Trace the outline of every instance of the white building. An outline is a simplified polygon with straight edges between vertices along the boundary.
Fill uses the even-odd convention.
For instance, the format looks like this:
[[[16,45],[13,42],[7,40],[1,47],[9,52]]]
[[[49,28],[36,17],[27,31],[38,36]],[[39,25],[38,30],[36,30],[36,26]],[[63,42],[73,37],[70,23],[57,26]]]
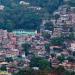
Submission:
[[[0,10],[3,10],[4,9],[4,5],[0,5]]]
[[[72,51],[75,51],[75,43],[71,43],[71,47],[70,47]]]
[[[24,5],[29,5],[30,3],[24,1],[20,1],[19,4]]]

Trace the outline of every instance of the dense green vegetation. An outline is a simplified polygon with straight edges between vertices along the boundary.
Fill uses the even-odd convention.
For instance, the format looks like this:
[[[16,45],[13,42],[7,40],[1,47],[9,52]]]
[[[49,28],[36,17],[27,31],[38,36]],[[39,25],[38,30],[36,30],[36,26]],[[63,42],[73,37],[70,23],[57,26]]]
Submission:
[[[44,25],[46,30],[48,30],[53,31],[54,27],[52,22],[49,22]]]
[[[58,6],[62,4],[63,2],[63,0],[27,0],[28,1],[33,5],[36,6],[36,5],[44,8],[49,12],[51,13],[58,8]],[[26,1],[26,0],[25,0],[25,1]]]
[[[57,38],[52,38],[51,40],[51,44],[54,45],[63,45],[64,41],[63,38],[55,37]]]
[[[30,67],[37,67],[41,70],[45,70],[49,71],[51,67],[50,61],[49,63],[46,59],[45,59],[37,57],[33,57],[31,60],[30,65]]]
[[[27,29],[25,28],[30,29],[36,29],[38,25],[39,26],[41,22],[40,16],[38,15],[34,12],[30,11],[30,10],[20,6],[21,7],[15,7],[11,9],[7,7],[5,10],[0,12],[0,28],[11,30],[14,29]]]
[[[26,57],[29,53],[29,51],[31,47],[31,44],[27,43],[25,43],[21,46],[23,47],[23,52],[24,50]]]
[[[18,3],[22,0],[8,0],[10,1],[6,0],[0,0],[0,4],[5,6],[4,10],[2,11],[0,11],[0,30],[1,28],[4,29],[8,29],[6,30],[10,31],[14,29],[35,29],[33,30],[40,28],[39,26],[41,25],[42,19],[47,18],[49,17],[49,13],[50,14],[58,8],[63,2],[63,0],[24,0],[22,1],[26,1],[30,3],[30,5],[21,5]],[[30,7],[33,6],[38,7],[36,6],[43,8],[40,10],[36,10],[28,8],[29,7]]]

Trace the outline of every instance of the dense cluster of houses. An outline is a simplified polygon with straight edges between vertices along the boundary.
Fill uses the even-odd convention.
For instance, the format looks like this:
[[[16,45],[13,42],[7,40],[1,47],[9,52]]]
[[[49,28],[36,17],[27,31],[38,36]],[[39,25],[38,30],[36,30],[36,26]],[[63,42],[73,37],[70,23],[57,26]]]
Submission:
[[[56,37],[56,36],[60,37],[61,35],[66,36],[67,36],[71,33],[69,32],[73,32],[71,31],[75,29],[75,16],[74,18],[75,14],[74,10],[75,12],[75,7],[71,7],[67,5],[64,5],[60,7],[59,8],[55,13],[54,11],[54,15],[58,14],[60,17],[56,20],[57,19],[52,19],[52,21],[55,26],[54,27],[54,31],[53,36]],[[75,32],[74,31],[74,33],[75,33]]]
[[[50,46],[50,53],[52,54],[56,54],[52,56],[53,55],[48,55],[46,51],[45,48],[45,44],[48,44],[49,42],[48,40],[44,40],[43,36],[39,33],[35,34],[34,36],[28,35],[29,36],[25,35],[15,35],[15,34],[11,32],[7,32],[7,30],[4,30],[0,29],[0,67],[4,65],[6,66],[7,70],[7,71],[13,73],[11,72],[16,72],[20,69],[18,68],[25,68],[29,67],[30,57],[31,59],[31,53],[33,53],[38,57],[42,57],[46,58],[48,56],[47,60],[48,58],[48,62],[49,61],[51,62],[53,67],[58,67],[60,65],[64,66],[66,68],[67,70],[67,68],[72,70],[73,69],[74,71],[75,67],[75,63],[69,62],[67,61],[69,60],[65,60],[63,63],[59,63],[61,62],[57,59],[58,56],[65,55],[63,56],[67,57],[71,55],[74,55],[72,54],[75,50],[75,42],[70,42],[69,44],[71,45],[67,48],[69,48],[71,52],[69,54],[69,50],[68,49],[66,50],[64,49],[60,46]],[[31,43],[31,47],[29,56],[27,56],[29,57],[25,56],[24,50],[23,52],[22,44],[26,42]],[[67,44],[68,46],[68,43]]]
[[[69,70],[73,70],[75,71],[75,58],[73,57],[75,57],[75,41],[66,41],[64,42],[64,46],[66,46],[64,49],[63,46],[56,45],[52,45],[48,48],[50,48],[50,53],[48,54],[45,48],[45,45],[49,43],[49,42],[48,38],[46,41],[44,38],[41,33],[30,33],[33,35],[27,34],[26,34],[24,30],[20,31],[22,30],[19,31],[19,30],[15,33],[19,32],[18,33],[22,35],[18,35],[12,32],[7,32],[9,31],[0,29],[0,69],[2,66],[6,66],[8,72],[12,72],[10,73],[16,72],[20,69],[22,68],[26,68],[29,67],[29,63],[32,55],[32,53],[37,57],[43,57],[47,59],[52,63],[52,67],[55,67],[56,68],[61,65],[62,67],[63,65],[65,69]],[[75,30],[74,32],[75,26],[75,9],[74,7],[70,7],[66,5],[63,6],[58,9],[59,10],[55,12],[54,15],[56,14],[60,15],[60,18],[56,20],[57,19],[51,19],[52,23],[53,21],[54,26],[54,30],[51,35],[52,38],[56,37],[67,36],[72,32],[75,34]],[[31,48],[29,52],[29,55],[27,56],[25,56],[25,52],[23,51],[22,44],[26,42],[31,44]],[[61,63],[58,59],[59,56],[64,56],[65,60]],[[69,60],[65,58],[69,58],[68,57],[71,57],[74,58],[74,60],[73,61],[71,60],[70,62],[70,58],[69,59]],[[48,30],[47,32],[49,32]],[[2,6],[1,7],[2,9]]]
[[[73,34],[72,38],[74,36],[75,38],[75,7],[70,7],[70,6],[66,4],[61,6],[60,6],[58,10],[56,12],[55,11],[53,15],[57,17],[56,18],[52,18],[50,21],[52,22],[54,26],[54,30],[51,32],[49,31],[47,32],[50,32],[51,36],[51,38],[60,37],[65,37],[63,38],[68,37],[69,37],[72,32]],[[57,45],[59,46],[55,45],[57,46],[50,46],[50,53],[52,53],[57,54],[53,57],[51,57],[51,54],[49,59],[52,63],[52,66],[55,67],[59,67],[57,66],[61,65],[65,67],[66,69],[70,70],[74,70],[75,72],[75,56],[73,56],[75,51],[75,41],[73,40],[74,41],[70,40],[71,41],[66,40],[64,43],[66,47],[67,48],[62,48],[62,46]],[[74,58],[74,62],[73,63],[71,59],[70,63],[67,59],[62,63],[60,64],[59,59],[58,61],[57,57],[62,55],[66,56],[64,57],[66,58],[70,56],[70,57]],[[43,24],[41,29],[45,31],[44,32],[48,30],[44,30],[44,26],[45,22],[48,22],[48,20],[46,21],[47,20],[43,21]]]
[[[19,68],[24,68],[29,66],[30,59],[31,55],[30,57],[26,57],[22,47],[22,44],[26,42],[31,43],[32,43],[31,46],[30,54],[32,52],[37,56],[41,56],[41,57],[45,55],[43,54],[47,53],[45,51],[44,44],[48,42],[46,41],[44,41],[43,37],[39,34],[35,34],[34,37],[32,33],[32,35],[27,34],[29,35],[25,34],[27,35],[21,34],[23,35],[18,35],[12,32],[7,32],[9,31],[0,29],[0,69],[2,66],[6,66],[8,72],[12,72],[10,73],[18,71]],[[22,34],[23,29],[21,32]]]

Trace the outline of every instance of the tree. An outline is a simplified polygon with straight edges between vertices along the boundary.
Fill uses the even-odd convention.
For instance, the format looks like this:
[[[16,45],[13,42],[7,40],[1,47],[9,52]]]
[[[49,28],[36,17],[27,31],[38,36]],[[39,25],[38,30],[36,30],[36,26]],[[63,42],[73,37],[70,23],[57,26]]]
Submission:
[[[51,44],[54,45],[63,45],[64,41],[62,38],[56,37],[51,39]]]
[[[65,70],[63,66],[60,66],[56,69],[57,75],[64,75]]]
[[[71,72],[66,70],[64,71],[64,75],[71,75]]]
[[[61,56],[58,56],[57,58],[60,62],[60,63],[64,62],[65,58],[62,54]]]
[[[71,75],[75,75],[75,74],[74,70],[72,73],[71,71]]]
[[[24,51],[26,56],[29,54],[29,51],[31,47],[31,44],[29,43],[24,43],[23,45],[22,43],[23,51]]]
[[[70,40],[74,40],[75,38],[74,33],[72,31],[69,35],[68,39]]]
[[[51,62],[49,62],[45,59],[43,59],[38,57],[34,57],[31,59],[30,66],[31,67],[39,67],[40,70],[48,70],[49,71],[51,66],[50,63]]]
[[[45,49],[47,53],[50,53],[50,44],[48,43],[49,44],[45,44]]]
[[[50,33],[46,32],[43,32],[42,35],[44,38],[44,39],[49,40],[51,36]]]
[[[53,31],[54,27],[52,22],[49,22],[44,25],[46,30],[48,30]]]
[[[6,71],[7,69],[5,65],[2,65],[0,69],[2,71]]]
[[[8,62],[12,62],[13,60],[13,58],[11,57],[7,58],[5,58],[5,61]]]
[[[74,57],[70,56],[66,58],[68,59],[67,60],[70,62],[75,62],[75,61]]]
[[[73,53],[73,56],[75,56],[75,50]]]
[[[55,14],[55,16],[54,16],[57,24],[57,20],[61,17],[60,16],[59,14]]]

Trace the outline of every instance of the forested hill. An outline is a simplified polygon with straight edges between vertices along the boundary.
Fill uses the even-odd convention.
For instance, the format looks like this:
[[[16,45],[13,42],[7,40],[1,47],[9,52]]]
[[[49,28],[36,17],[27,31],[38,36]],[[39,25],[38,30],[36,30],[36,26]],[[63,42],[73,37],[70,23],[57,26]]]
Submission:
[[[33,5],[35,6],[39,6],[43,8],[49,12],[51,13],[55,10],[62,4],[63,4],[63,0],[23,0],[29,2]]]
[[[35,29],[39,28],[39,27],[41,24],[43,17],[44,19],[44,15],[45,13],[45,18],[46,18],[58,8],[62,3],[63,5],[63,0],[22,0],[24,1],[18,0],[0,0],[0,28],[4,29],[8,29],[6,30],[10,31],[14,29]],[[2,8],[1,10],[2,6],[4,6],[3,10]],[[48,16],[46,16],[47,14]]]
[[[13,7],[17,5],[18,6],[20,1],[23,1],[31,3],[29,4],[35,6],[39,6],[46,9],[47,10],[51,13],[52,12],[55,10],[57,10],[55,9],[59,7],[57,6],[60,6],[63,2],[65,0],[8,0],[10,1],[6,0],[0,0],[1,4],[4,4],[5,6],[12,7],[13,5]]]

